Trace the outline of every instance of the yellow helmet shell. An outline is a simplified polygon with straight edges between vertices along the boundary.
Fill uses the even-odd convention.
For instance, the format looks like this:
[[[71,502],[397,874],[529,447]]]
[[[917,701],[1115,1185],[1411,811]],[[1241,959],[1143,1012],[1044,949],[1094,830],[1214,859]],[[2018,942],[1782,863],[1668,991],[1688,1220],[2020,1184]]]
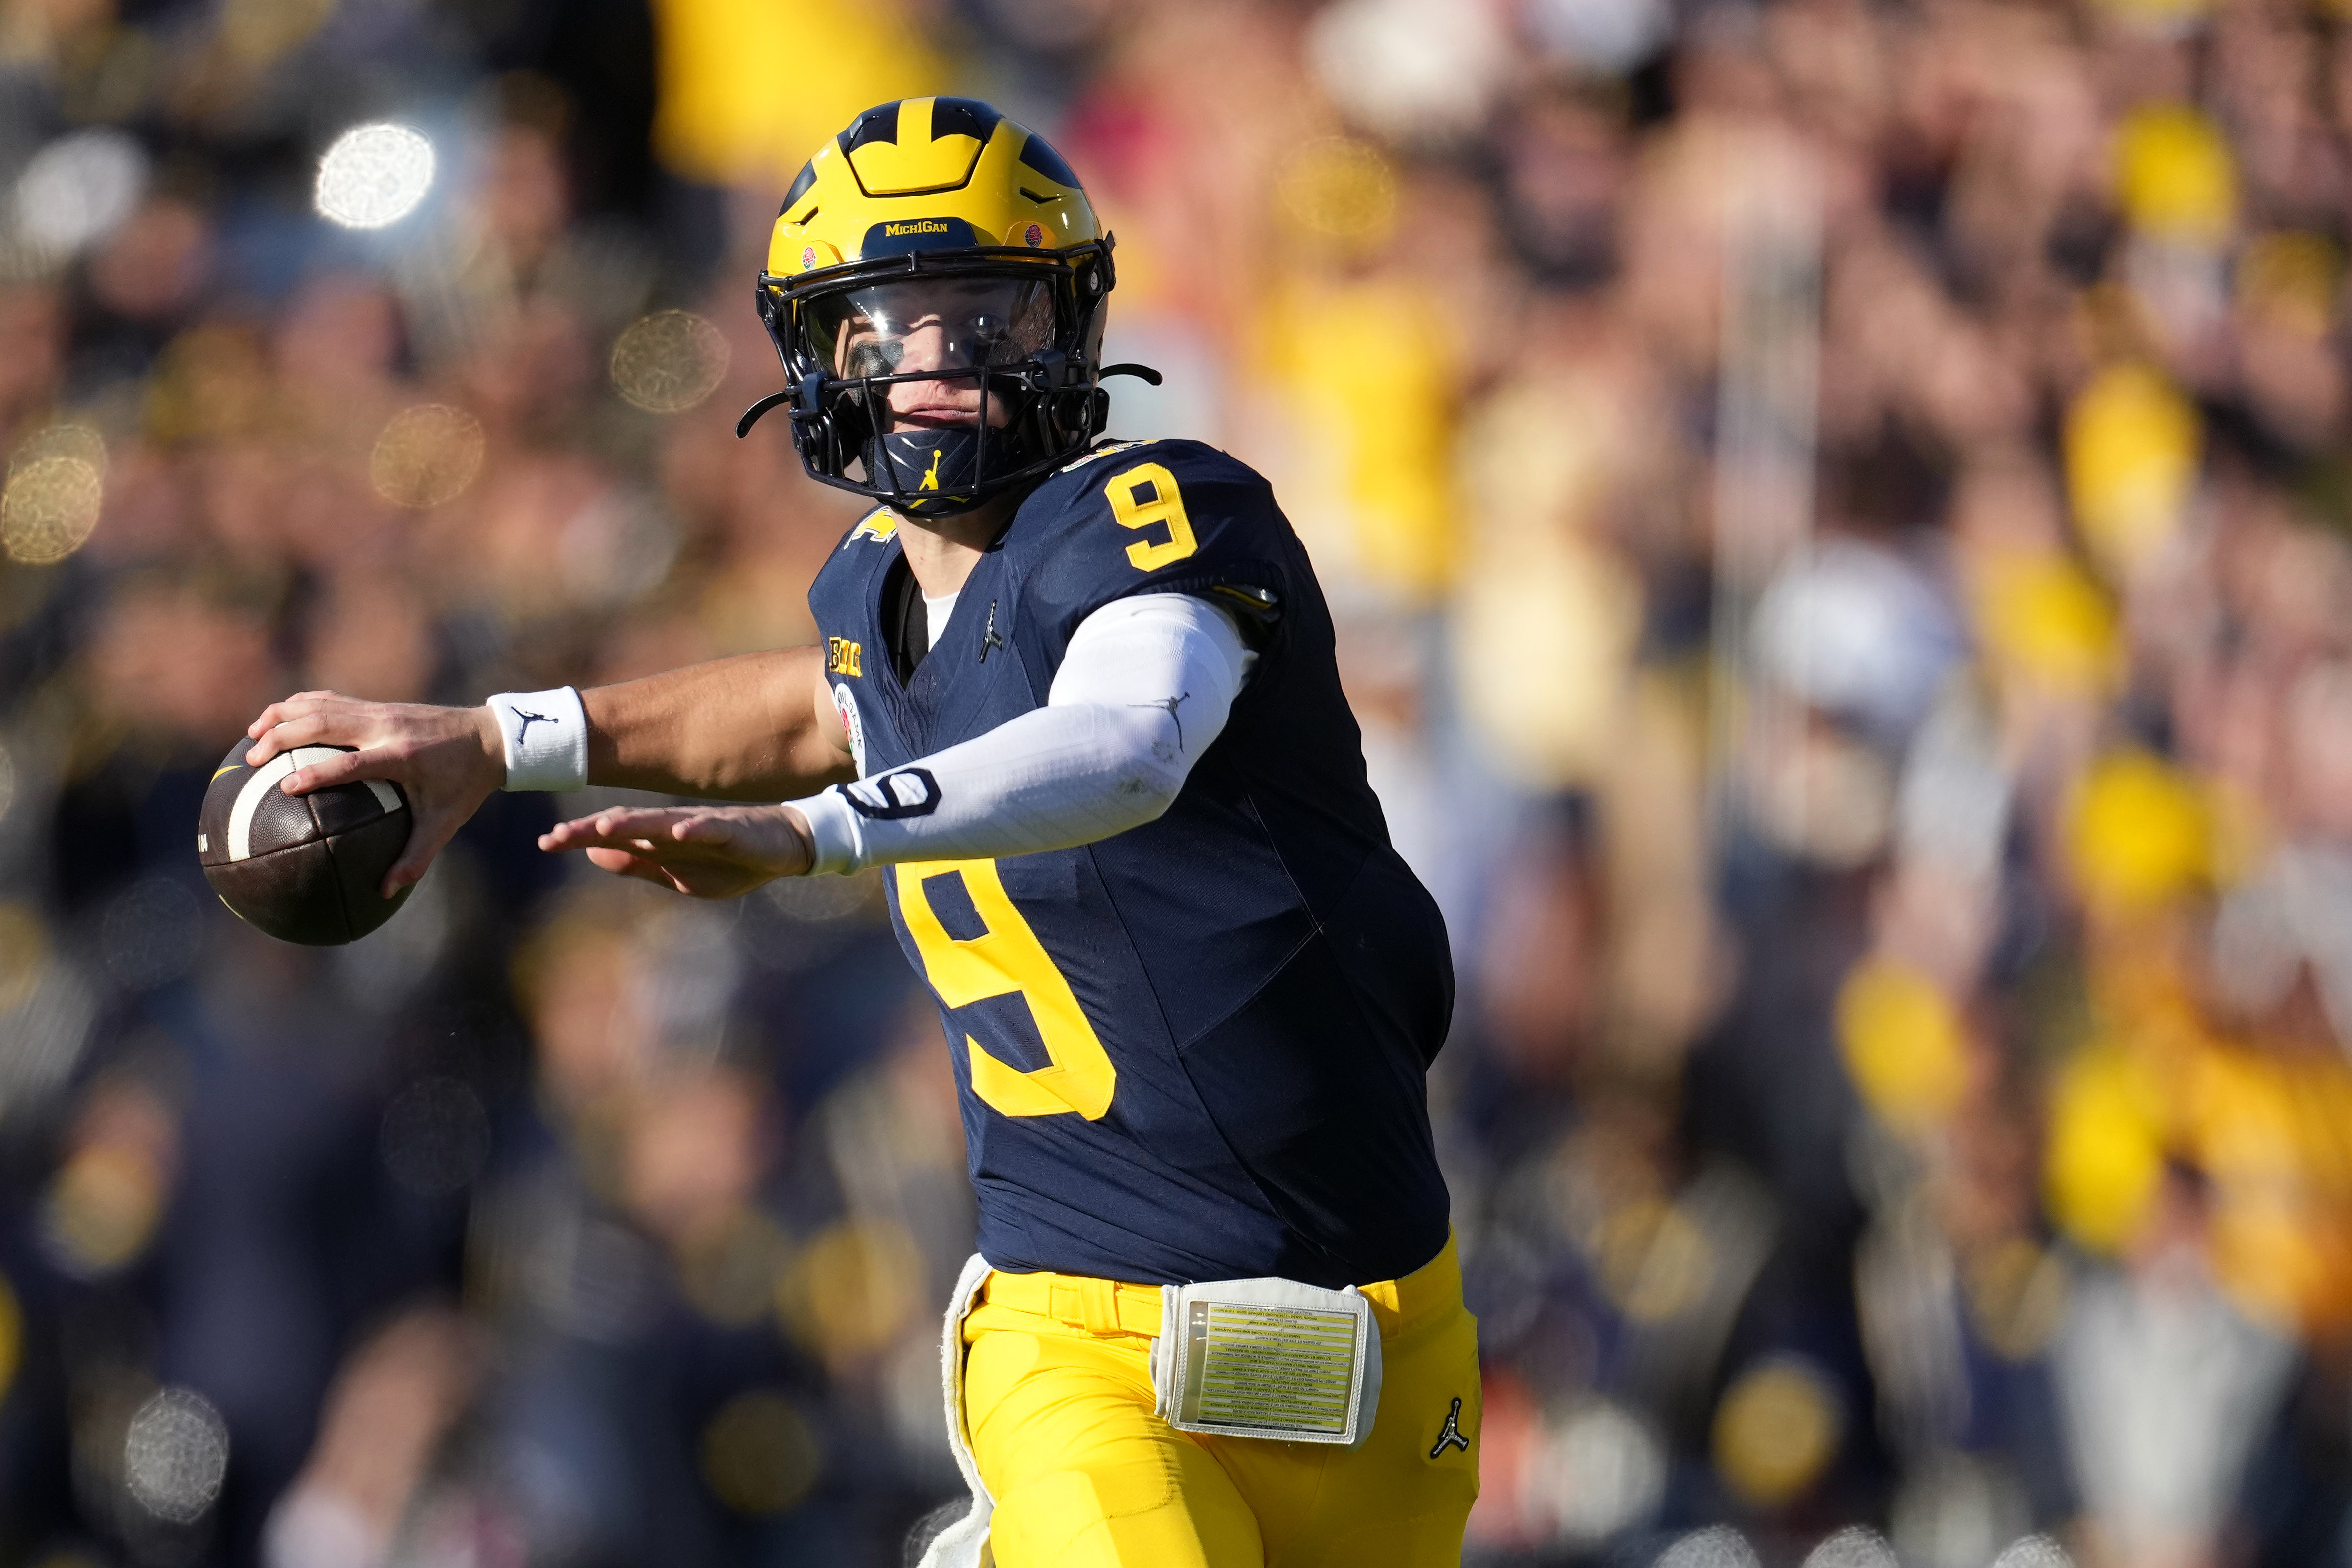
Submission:
[[[870,108],[815,153],[789,187],[772,231],[767,271],[786,286],[803,274],[914,251],[1003,247],[1054,251],[1103,238],[1096,214],[1071,169],[1045,140],[978,99],[916,97]]]

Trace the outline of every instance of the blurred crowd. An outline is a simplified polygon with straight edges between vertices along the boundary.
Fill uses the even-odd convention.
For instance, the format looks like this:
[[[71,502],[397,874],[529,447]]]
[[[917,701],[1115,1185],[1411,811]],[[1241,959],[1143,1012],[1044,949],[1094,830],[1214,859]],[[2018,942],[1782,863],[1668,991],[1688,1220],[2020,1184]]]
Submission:
[[[803,641],[805,585],[856,511],[804,478],[776,422],[737,442],[732,418],[778,378],[749,300],[780,190],[815,145],[868,103],[934,90],[984,97],[1055,141],[1118,237],[1109,355],[1168,373],[1115,394],[1113,434],[1206,438],[1265,470],[1315,558],[1391,831],[1447,910],[1461,998],[1430,1092],[1488,1380],[1472,1563],[1683,1568],[2291,1568],[2352,1564],[2352,434],[2344,284],[2352,219],[2352,15],[2277,0],[0,0],[0,1563],[106,1568],[897,1563],[909,1522],[959,1490],[940,1424],[937,1313],[971,1235],[950,1065],[868,878],[779,883],[732,904],[697,905],[539,854],[533,830],[614,796],[498,796],[383,932],[336,951],[272,943],[210,899],[189,841],[209,771],[267,701],[301,688],[452,703]]]

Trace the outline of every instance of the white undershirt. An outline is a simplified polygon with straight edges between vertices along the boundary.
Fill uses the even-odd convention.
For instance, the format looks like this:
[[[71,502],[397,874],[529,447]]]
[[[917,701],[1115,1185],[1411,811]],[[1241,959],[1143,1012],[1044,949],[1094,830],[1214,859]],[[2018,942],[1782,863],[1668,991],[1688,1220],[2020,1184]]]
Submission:
[[[908,861],[998,858],[1090,843],[1155,820],[1173,803],[1194,763],[1218,737],[1256,660],[1228,612],[1190,594],[1149,594],[1118,600],[1090,613],[1074,632],[1045,705],[984,734],[891,770],[792,802],[808,824],[816,852],[813,872],[838,873]],[[954,596],[927,599],[934,631],[943,629]]]
[[[960,590],[938,596],[923,595],[923,601],[925,609],[928,647],[937,647],[940,642],[960,594]]]

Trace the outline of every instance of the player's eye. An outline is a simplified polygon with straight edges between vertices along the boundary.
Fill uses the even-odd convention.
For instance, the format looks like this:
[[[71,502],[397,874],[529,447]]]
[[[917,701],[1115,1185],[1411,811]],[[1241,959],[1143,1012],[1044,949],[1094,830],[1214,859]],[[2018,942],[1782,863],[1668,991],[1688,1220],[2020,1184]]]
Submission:
[[[872,340],[851,345],[843,374],[846,377],[881,376],[895,372],[903,359],[905,350],[903,343],[887,340]]]
[[[1014,339],[1009,321],[1001,314],[987,313],[974,316],[970,326],[970,336],[975,350],[972,357],[979,362],[986,364],[1002,364],[1015,361],[1024,357],[1021,344]]]

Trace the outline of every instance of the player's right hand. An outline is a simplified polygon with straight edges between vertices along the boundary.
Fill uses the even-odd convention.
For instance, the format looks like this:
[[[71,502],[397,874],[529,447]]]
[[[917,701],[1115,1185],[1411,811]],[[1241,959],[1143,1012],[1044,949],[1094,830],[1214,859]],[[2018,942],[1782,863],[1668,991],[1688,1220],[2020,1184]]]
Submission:
[[[313,690],[271,704],[247,729],[255,743],[246,755],[248,765],[258,766],[274,755],[306,746],[350,747],[357,749],[294,770],[282,786],[292,796],[369,778],[397,782],[408,796],[413,823],[407,845],[385,876],[380,892],[387,898],[421,878],[436,855],[505,779],[504,746],[491,708],[367,702],[330,692]]]
[[[549,853],[584,849],[588,861],[605,872],[646,880],[691,896],[714,899],[732,898],[778,877],[806,873],[814,852],[806,821],[793,805],[729,806],[712,804],[680,808],[620,808],[561,823],[539,838],[539,846]]]

